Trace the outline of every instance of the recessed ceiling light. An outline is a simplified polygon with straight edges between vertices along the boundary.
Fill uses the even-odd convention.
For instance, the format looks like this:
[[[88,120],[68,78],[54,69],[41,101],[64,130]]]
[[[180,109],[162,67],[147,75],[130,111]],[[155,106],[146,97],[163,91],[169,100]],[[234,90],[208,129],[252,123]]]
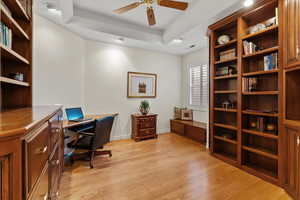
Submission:
[[[177,38],[172,41],[174,44],[179,44],[183,42],[183,39],[181,38]]]
[[[254,0],[245,0],[244,2],[244,6],[247,7],[248,7],[254,4]]]
[[[123,38],[120,38],[116,39],[116,42],[119,43],[124,43],[125,41],[125,39]]]

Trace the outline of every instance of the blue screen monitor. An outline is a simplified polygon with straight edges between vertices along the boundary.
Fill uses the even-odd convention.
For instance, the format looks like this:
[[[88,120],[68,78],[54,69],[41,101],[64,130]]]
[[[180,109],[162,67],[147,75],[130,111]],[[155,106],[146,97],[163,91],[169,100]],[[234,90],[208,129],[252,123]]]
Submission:
[[[78,108],[68,108],[65,110],[66,112],[67,117],[69,121],[79,119],[83,119],[84,117],[83,113],[81,108],[80,107]]]

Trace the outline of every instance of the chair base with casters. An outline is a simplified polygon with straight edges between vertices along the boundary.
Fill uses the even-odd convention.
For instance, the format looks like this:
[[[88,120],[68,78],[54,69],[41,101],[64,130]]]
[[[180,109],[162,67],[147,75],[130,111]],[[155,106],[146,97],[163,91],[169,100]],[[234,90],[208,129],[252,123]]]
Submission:
[[[94,160],[95,156],[109,155],[111,158],[112,154],[111,150],[101,150],[99,149],[103,149],[103,145],[104,145],[110,141],[110,135],[113,123],[114,118],[112,117],[107,117],[105,118],[100,120],[96,120],[95,123],[95,128],[88,130],[85,131],[87,132],[79,132],[76,140],[68,144],[69,149],[70,148],[74,148],[76,150],[82,150],[86,152],[80,153],[74,153],[70,158],[72,164],[75,160],[88,160],[90,163],[90,168],[94,168]]]

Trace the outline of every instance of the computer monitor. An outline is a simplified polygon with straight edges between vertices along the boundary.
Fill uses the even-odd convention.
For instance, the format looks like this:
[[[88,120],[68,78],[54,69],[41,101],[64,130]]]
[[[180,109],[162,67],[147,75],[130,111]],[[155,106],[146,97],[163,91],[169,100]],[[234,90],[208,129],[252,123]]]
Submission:
[[[82,110],[79,106],[78,108],[69,108],[65,109],[67,117],[67,118],[70,122],[72,120],[83,119],[84,117]]]

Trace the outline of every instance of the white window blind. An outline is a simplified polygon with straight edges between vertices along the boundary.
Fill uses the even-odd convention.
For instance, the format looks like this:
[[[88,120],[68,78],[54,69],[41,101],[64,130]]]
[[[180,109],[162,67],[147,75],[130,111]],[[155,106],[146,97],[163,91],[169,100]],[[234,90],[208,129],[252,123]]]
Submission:
[[[190,69],[190,93],[189,97],[190,105],[200,107],[207,108],[208,106],[209,85],[208,74],[208,66],[206,65],[202,65],[200,66],[191,66]]]

